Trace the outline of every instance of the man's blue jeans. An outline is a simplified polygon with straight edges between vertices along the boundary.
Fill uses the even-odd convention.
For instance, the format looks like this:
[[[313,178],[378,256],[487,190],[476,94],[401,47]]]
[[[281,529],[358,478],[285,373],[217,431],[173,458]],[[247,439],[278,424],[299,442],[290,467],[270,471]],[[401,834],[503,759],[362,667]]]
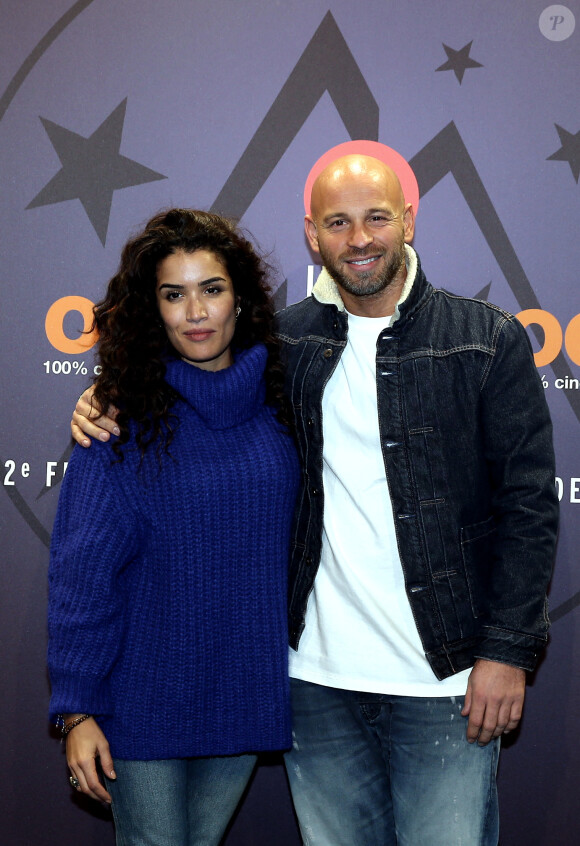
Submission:
[[[496,778],[500,739],[484,747],[468,743],[465,736],[467,720],[460,715],[464,697],[421,698],[371,694],[340,690],[291,679],[294,747],[286,756],[286,767],[305,846],[497,846],[499,829]]]
[[[226,757],[141,761],[113,760],[117,777],[116,781],[106,780],[106,785],[111,795],[117,846],[218,846],[248,782],[256,762],[255,754]]]

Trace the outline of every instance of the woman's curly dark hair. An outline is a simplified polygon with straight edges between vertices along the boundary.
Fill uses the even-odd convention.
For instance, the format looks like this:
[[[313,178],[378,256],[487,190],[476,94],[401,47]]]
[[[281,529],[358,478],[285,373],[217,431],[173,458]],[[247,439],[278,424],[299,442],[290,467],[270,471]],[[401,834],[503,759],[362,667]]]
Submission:
[[[231,221],[213,213],[189,209],[173,209],[159,213],[149,221],[142,232],[128,242],[123,249],[119,269],[109,283],[105,298],[94,307],[94,328],[98,331],[100,373],[95,382],[94,401],[101,410],[112,404],[119,409],[117,420],[121,433],[115,445],[117,454],[122,457],[121,446],[129,440],[129,421],[135,422],[137,443],[142,454],[155,441],[164,452],[172,440],[171,409],[179,395],[165,380],[166,362],[177,354],[169,342],[159,314],[156,295],[157,270],[159,263],[169,255],[179,251],[191,253],[201,249],[214,253],[224,265],[231,279],[241,311],[237,320],[232,345],[233,350],[248,348],[259,342],[266,346],[268,353],[266,369],[266,402],[276,409],[279,420],[287,426],[291,426],[290,411],[283,390],[284,375],[279,352],[279,344],[273,333],[273,307],[268,280],[269,267]]]

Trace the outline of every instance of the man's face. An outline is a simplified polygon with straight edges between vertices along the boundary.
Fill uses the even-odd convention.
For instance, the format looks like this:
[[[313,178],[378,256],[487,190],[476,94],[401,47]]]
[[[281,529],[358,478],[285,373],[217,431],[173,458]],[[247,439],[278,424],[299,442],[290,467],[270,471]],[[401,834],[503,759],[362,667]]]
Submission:
[[[320,180],[313,193],[313,212],[306,219],[306,232],[312,248],[320,254],[325,267],[342,290],[355,297],[371,297],[381,293],[394,282],[402,282],[405,277],[405,242],[411,240],[413,232],[413,217],[411,207],[405,207],[398,184],[380,169],[352,171],[348,169]]]

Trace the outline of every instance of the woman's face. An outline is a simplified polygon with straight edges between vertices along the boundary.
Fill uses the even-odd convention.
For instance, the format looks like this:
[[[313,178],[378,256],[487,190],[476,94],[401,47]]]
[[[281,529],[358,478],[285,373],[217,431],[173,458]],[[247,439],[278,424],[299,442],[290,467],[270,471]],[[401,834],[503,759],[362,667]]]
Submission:
[[[210,251],[201,249],[191,253],[180,251],[170,255],[160,262],[157,269],[157,299],[160,316],[171,344],[183,359],[202,369],[214,371],[226,368],[232,364],[233,358],[230,346],[234,334],[236,299],[232,281],[220,258]]]

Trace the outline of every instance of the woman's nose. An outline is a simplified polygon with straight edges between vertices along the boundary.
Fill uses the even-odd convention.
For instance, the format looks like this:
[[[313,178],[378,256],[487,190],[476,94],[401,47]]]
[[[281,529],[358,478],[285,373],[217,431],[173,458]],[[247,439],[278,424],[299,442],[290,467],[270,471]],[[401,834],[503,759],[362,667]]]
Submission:
[[[193,322],[201,320],[207,317],[207,311],[203,300],[193,299],[188,302],[187,317],[188,320]]]

